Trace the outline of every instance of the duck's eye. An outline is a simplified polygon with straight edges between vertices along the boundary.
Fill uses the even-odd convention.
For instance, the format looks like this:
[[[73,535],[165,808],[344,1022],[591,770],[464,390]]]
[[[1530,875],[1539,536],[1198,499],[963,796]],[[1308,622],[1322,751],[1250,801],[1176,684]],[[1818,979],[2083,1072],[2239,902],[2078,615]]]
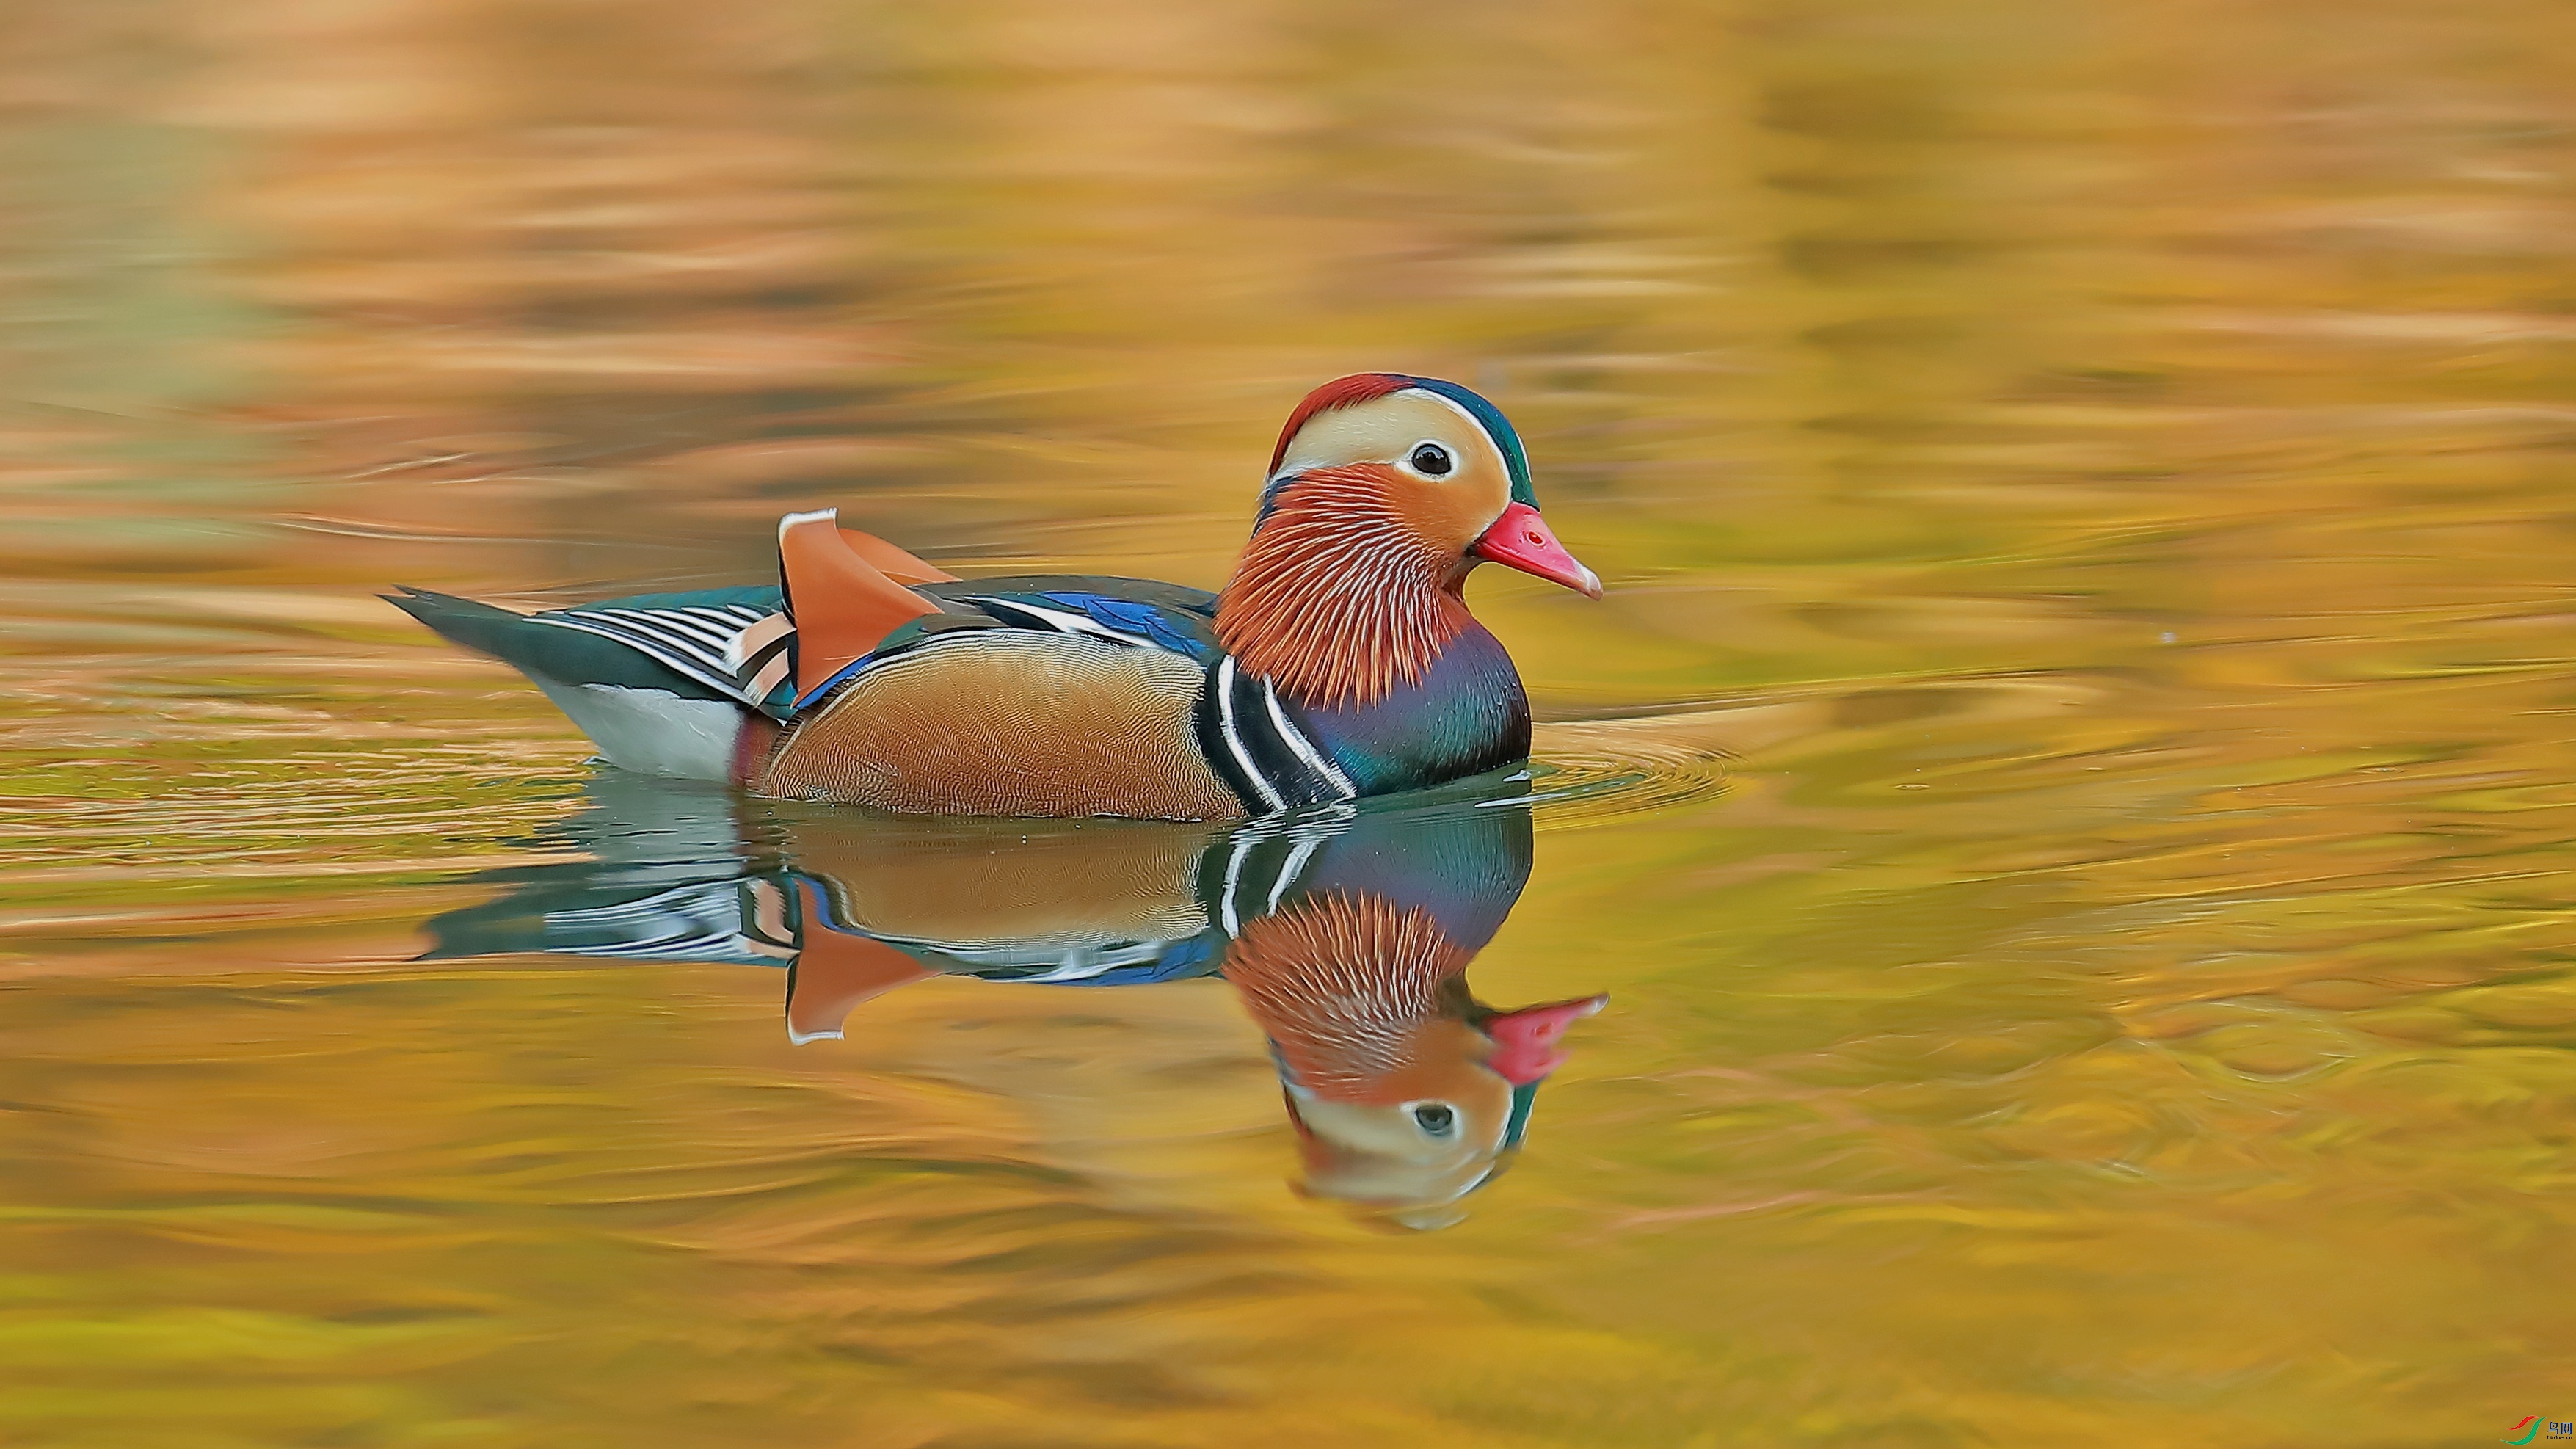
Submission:
[[[1438,1102],[1425,1102],[1411,1107],[1411,1115],[1422,1131],[1433,1137],[1445,1137],[1453,1133],[1456,1123],[1456,1113],[1450,1105]]]
[[[1453,471],[1454,461],[1447,449],[1436,443],[1423,442],[1413,450],[1408,461],[1414,471],[1427,477],[1437,478],[1444,477]]]

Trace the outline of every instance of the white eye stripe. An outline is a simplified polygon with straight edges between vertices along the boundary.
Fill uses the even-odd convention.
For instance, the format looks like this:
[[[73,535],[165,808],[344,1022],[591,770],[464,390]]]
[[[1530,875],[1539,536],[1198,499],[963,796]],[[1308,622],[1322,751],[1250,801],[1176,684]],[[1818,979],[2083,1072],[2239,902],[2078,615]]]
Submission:
[[[1485,441],[1496,452],[1498,460],[1504,451],[1499,441],[1493,437],[1483,420],[1453,398],[1429,389],[1416,388],[1409,390],[1410,395],[1428,397],[1455,413],[1472,427],[1475,436]]]
[[[1319,469],[1373,461],[1401,468],[1411,476],[1452,483],[1471,469],[1488,466],[1507,477],[1512,473],[1508,449],[1481,418],[1458,401],[1427,387],[1407,387],[1380,399],[1322,412],[1313,417],[1291,442],[1265,482],[1265,491],[1276,491],[1283,483]],[[1366,417],[1376,405],[1392,399],[1432,402],[1468,426],[1464,432],[1438,437],[1415,436],[1415,442],[1390,454],[1369,443],[1366,432],[1376,424],[1354,427],[1352,417]],[[1449,453],[1453,467],[1447,475],[1428,474],[1409,467],[1410,454],[1427,441]],[[1416,414],[1416,427],[1425,420]]]

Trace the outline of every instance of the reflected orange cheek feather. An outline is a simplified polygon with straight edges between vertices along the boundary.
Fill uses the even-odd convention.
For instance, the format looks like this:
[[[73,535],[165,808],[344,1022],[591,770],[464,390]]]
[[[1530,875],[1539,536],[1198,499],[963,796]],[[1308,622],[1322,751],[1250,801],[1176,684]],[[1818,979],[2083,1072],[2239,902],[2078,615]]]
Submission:
[[[1333,894],[1248,922],[1225,959],[1224,974],[1240,993],[1248,1010],[1307,1089],[1328,1100],[1381,1103],[1404,1100],[1418,1072],[1424,1028],[1440,1020],[1442,985],[1463,973],[1471,954],[1449,939],[1428,912],[1364,894]]]

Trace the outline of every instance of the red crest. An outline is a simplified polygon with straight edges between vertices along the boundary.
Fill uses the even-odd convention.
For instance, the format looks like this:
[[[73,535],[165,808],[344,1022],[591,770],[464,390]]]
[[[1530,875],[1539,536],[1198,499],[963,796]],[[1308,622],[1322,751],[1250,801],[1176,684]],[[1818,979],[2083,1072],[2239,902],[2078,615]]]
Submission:
[[[1318,414],[1385,396],[1416,384],[1417,380],[1408,376],[1376,373],[1360,373],[1339,378],[1314,389],[1291,414],[1279,437],[1265,477],[1275,476],[1289,444],[1303,427]]]

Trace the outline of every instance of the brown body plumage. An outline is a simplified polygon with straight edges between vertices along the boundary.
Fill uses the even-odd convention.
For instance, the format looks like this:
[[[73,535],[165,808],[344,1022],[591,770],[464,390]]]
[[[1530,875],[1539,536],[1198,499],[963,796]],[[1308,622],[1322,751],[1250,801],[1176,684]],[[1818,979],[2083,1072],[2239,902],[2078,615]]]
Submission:
[[[1022,631],[996,630],[873,666],[842,688],[746,781],[753,792],[771,797],[835,800],[912,813],[1054,816],[1120,815],[1183,820],[1223,819],[1242,815],[1242,805],[1211,770],[1193,740],[1189,719],[1203,672],[1183,655]]]

